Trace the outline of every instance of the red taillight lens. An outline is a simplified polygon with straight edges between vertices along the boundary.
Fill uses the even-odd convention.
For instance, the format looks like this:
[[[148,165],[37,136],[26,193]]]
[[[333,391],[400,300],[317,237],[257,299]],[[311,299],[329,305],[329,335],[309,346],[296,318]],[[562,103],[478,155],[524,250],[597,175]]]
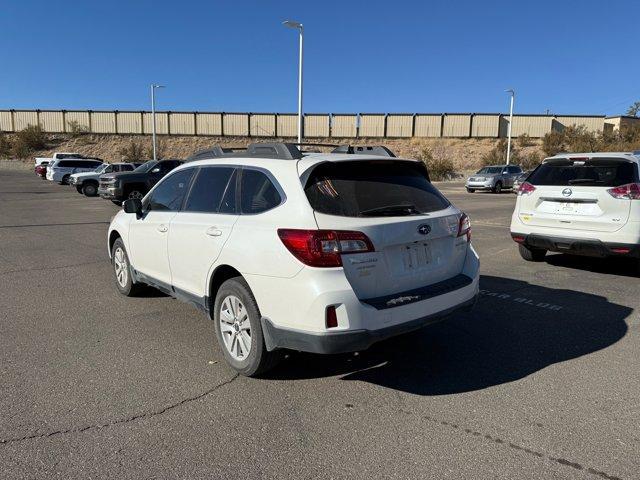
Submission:
[[[326,310],[326,327],[329,328],[334,328],[338,326],[338,322],[337,318],[336,307],[334,306],[329,306]]]
[[[512,239],[516,242],[518,243],[522,243],[525,241],[525,237],[524,236],[516,235],[512,235]]]
[[[612,197],[619,199],[623,199],[640,200],[640,183],[631,183],[628,184],[609,189],[607,191]]]
[[[337,267],[342,266],[341,255],[346,254],[370,252],[375,251],[372,243],[364,233],[355,231],[319,230],[278,229],[278,235],[285,246],[297,259],[307,265],[315,267]]]
[[[471,238],[471,226],[469,217],[463,212],[459,221],[459,227],[457,236],[459,237],[465,235],[466,235],[468,242]]]
[[[518,195],[528,195],[532,193],[532,192],[536,190],[535,186],[534,186],[528,182],[523,182],[520,186],[518,190]]]

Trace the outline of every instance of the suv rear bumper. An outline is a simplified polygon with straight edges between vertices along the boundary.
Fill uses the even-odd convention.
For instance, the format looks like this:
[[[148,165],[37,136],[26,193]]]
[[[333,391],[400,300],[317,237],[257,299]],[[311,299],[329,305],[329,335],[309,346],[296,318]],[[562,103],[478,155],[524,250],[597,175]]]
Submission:
[[[320,354],[332,354],[352,352],[365,350],[375,343],[391,337],[419,329],[425,326],[444,320],[455,312],[461,310],[471,310],[477,299],[477,293],[473,298],[463,303],[439,312],[407,322],[374,330],[351,330],[339,332],[308,332],[278,327],[266,318],[262,318],[262,327],[266,346],[268,350],[282,348]]]
[[[627,256],[640,258],[640,244],[635,244],[612,242],[604,242],[598,239],[582,239],[534,234],[523,234],[511,232],[512,239],[518,243],[530,248],[536,248],[550,251],[566,253],[577,255],[597,257],[620,256]]]

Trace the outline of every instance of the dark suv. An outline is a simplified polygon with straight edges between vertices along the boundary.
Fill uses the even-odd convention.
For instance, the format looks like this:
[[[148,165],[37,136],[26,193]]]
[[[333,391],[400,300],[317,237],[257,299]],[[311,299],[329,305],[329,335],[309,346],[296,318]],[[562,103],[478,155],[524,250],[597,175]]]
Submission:
[[[163,160],[161,161],[149,161],[143,164],[131,172],[122,172],[106,174],[101,175],[99,184],[98,193],[102,198],[110,200],[119,206],[125,199],[139,198],[143,198],[150,189],[162,178],[172,170],[183,163],[181,160]]]

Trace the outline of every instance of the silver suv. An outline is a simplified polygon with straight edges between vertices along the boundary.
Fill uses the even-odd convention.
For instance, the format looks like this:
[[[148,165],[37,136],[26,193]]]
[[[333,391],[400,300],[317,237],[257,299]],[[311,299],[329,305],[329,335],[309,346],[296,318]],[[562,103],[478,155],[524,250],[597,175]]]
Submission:
[[[513,188],[513,184],[516,178],[522,174],[523,172],[520,166],[512,165],[497,165],[495,166],[486,166],[482,168],[475,174],[467,179],[465,186],[468,192],[472,193],[478,190],[491,191],[494,193],[500,193],[504,189],[508,189]]]

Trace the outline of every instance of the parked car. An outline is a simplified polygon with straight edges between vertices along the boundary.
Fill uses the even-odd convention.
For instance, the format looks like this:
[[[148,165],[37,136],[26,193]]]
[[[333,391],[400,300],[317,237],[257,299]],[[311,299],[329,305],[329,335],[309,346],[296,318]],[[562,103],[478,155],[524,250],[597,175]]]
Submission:
[[[47,166],[47,171],[46,176],[47,180],[53,181],[60,184],[67,184],[71,175],[76,173],[92,171],[104,163],[99,159],[64,159],[62,160],[52,160]]]
[[[465,186],[468,192],[473,194],[476,190],[491,191],[494,193],[501,193],[502,190],[512,188],[515,178],[522,173],[521,167],[512,165],[499,165],[495,166],[486,166],[482,168],[475,174],[467,179]]]
[[[562,154],[545,159],[520,187],[510,227],[512,239],[517,243],[522,258],[528,261],[543,261],[547,251],[602,257],[615,256],[629,257],[640,267],[640,187],[639,170],[640,156],[629,153],[607,153]]]
[[[47,161],[42,161],[41,163],[35,166],[34,170],[36,175],[37,175],[44,179],[46,178],[47,166],[49,162]]]
[[[40,165],[45,162],[50,163],[55,160],[72,159],[79,159],[86,158],[82,154],[78,153],[56,152],[50,157],[36,157],[34,167]]]
[[[69,178],[69,184],[77,189],[77,191],[87,196],[96,196],[98,192],[99,181],[100,175],[107,173],[114,173],[119,172],[132,171],[140,165],[139,163],[120,163],[106,164],[106,163],[97,167],[94,171],[72,174]]]
[[[257,375],[271,367],[281,348],[328,354],[364,350],[375,342],[440,320],[460,308],[473,306],[478,293],[479,259],[470,242],[470,219],[443,196],[431,183],[424,163],[377,155],[329,154],[304,154],[291,144],[253,144],[243,153],[221,153],[214,158],[184,163],[159,182],[143,199],[129,199],[112,220],[108,233],[108,247],[118,291],[131,296],[145,283],[202,308],[214,321],[217,338],[227,362],[242,375]]]
[[[512,192],[516,194],[518,193],[518,190],[520,186],[532,172],[534,170],[527,170],[515,178],[513,182],[512,188]]]
[[[156,183],[172,170],[184,162],[180,160],[163,160],[161,161],[149,161],[143,164],[132,172],[124,172],[105,174],[101,175],[98,192],[101,197],[119,205],[126,199],[133,198],[141,199]]]

